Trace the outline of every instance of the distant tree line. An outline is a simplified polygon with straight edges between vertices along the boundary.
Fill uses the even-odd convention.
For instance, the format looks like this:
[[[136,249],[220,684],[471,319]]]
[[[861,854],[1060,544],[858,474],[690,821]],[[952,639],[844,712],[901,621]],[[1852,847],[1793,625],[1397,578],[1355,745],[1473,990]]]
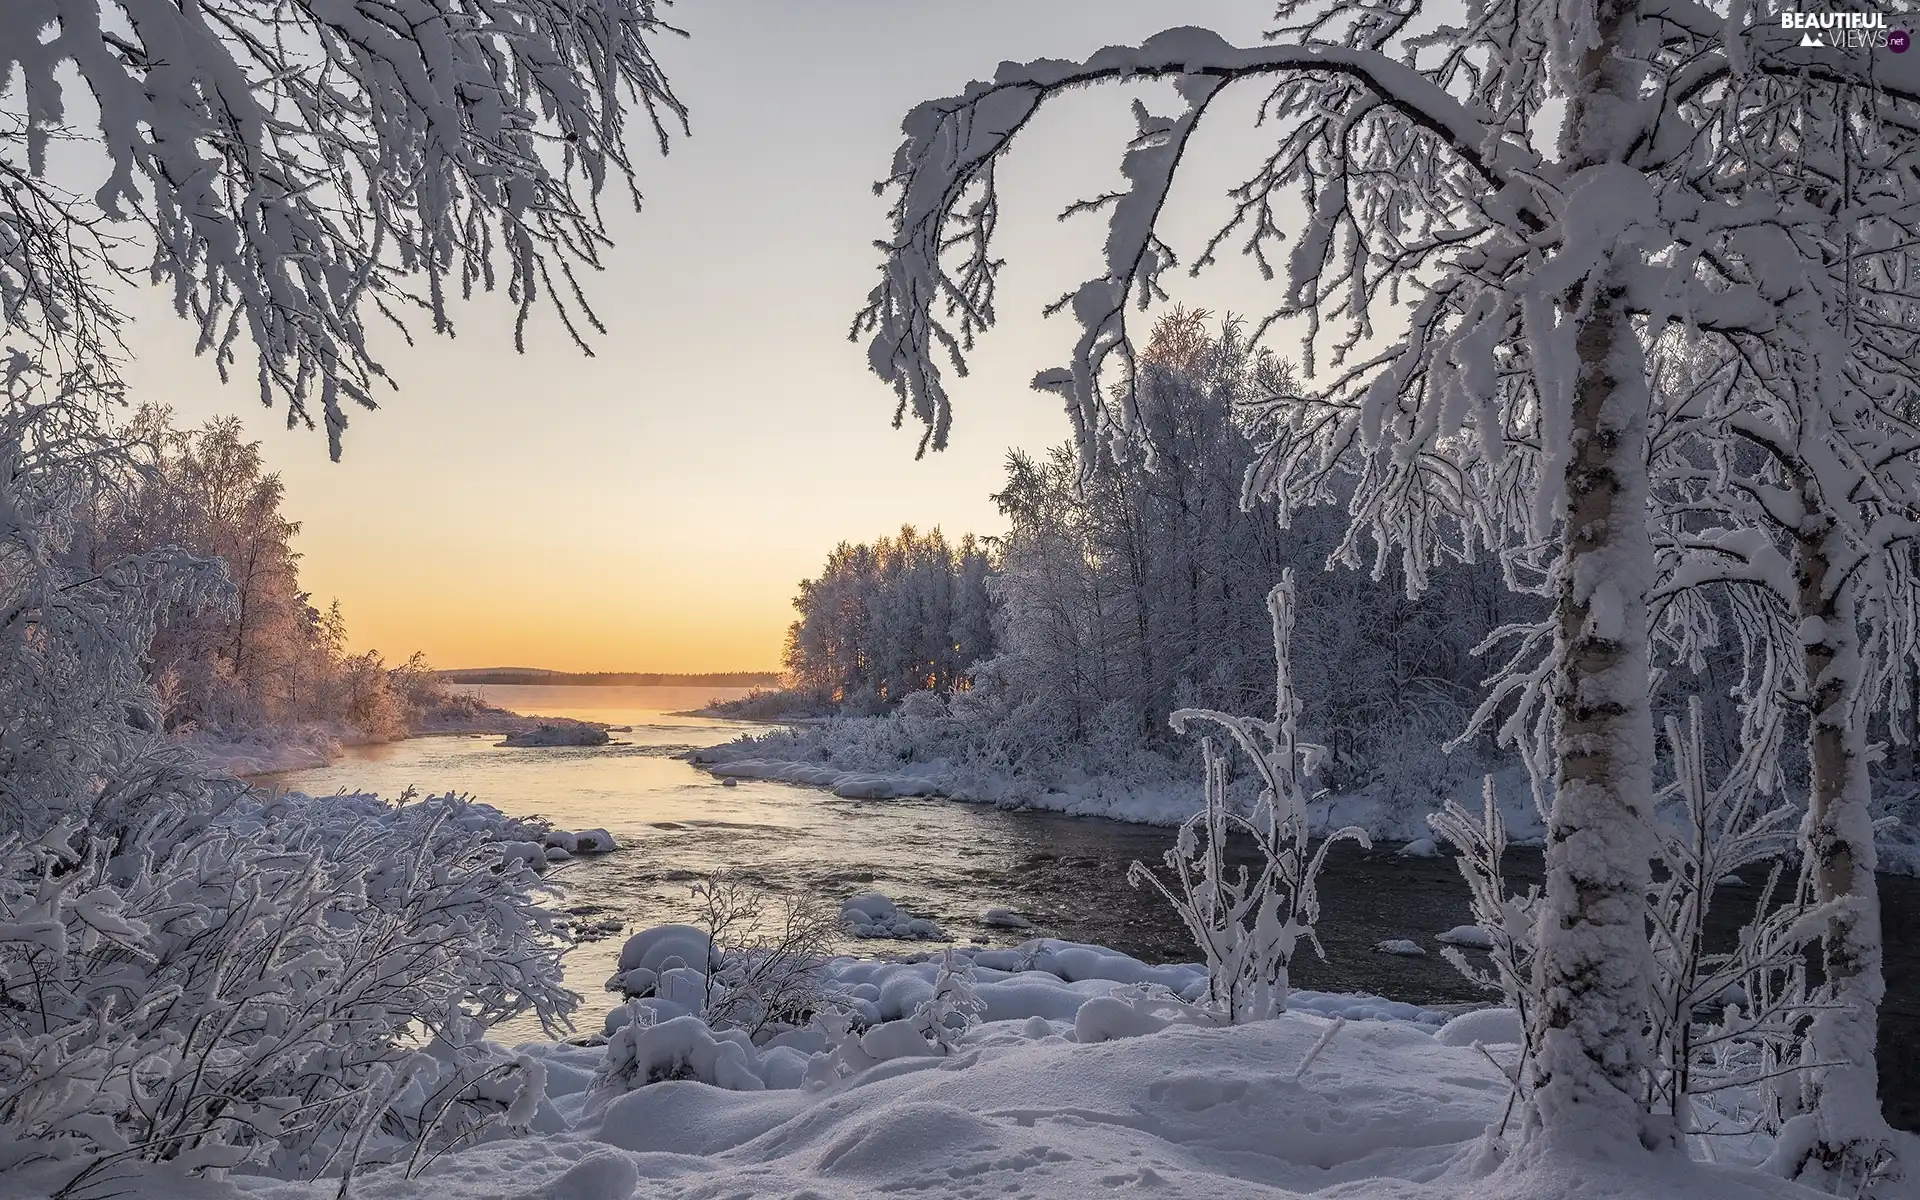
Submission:
[[[1497,563],[1461,564],[1437,573],[1419,599],[1408,599],[1398,572],[1326,571],[1344,523],[1328,508],[1284,515],[1270,499],[1242,505],[1242,480],[1254,453],[1247,403],[1291,387],[1287,364],[1251,347],[1237,322],[1213,323],[1205,310],[1176,310],[1159,322],[1142,357],[1136,397],[1141,446],[1088,476],[1069,444],[1038,456],[1013,452],[996,502],[1010,525],[1005,537],[950,544],[938,530],[837,547],[818,576],[800,585],[786,656],[790,689],[848,712],[886,709],[913,692],[993,687],[1006,691],[1021,741],[1038,746],[1084,744],[1105,738],[1171,750],[1170,711],[1191,706],[1261,712],[1272,705],[1274,683],[1267,592],[1288,566],[1302,574],[1293,665],[1313,736],[1330,749],[1329,782],[1344,787],[1401,767],[1417,774],[1430,764],[1403,762],[1408,747],[1442,742],[1468,723],[1487,666],[1471,652],[1484,631],[1521,616],[1530,601],[1506,589]]]
[[[301,526],[283,513],[284,487],[278,475],[265,469],[259,442],[246,440],[236,417],[219,417],[196,429],[178,429],[167,409],[148,407],[136,411],[124,432],[138,452],[125,478],[95,490],[80,523],[80,540],[93,562],[104,564],[126,555],[174,549],[221,564],[230,590],[225,605],[176,603],[166,606],[145,662],[168,729],[231,731],[310,722],[346,725],[375,740],[405,736],[421,713],[446,701],[443,688],[420,653],[391,668],[377,650],[349,651],[345,620],[337,600],[321,609],[301,586],[294,542]]]
[[[643,687],[694,686],[737,688],[769,687],[778,684],[781,678],[778,672],[758,671],[690,673],[626,672],[568,672],[531,668],[508,667],[441,670],[436,673],[439,679],[449,683],[491,685],[639,686]]]
[[[995,639],[989,583],[991,567],[987,548],[970,534],[951,544],[937,527],[923,535],[909,525],[870,544],[840,543],[817,578],[802,581],[794,604],[800,615],[788,631],[784,659],[791,689],[853,711],[878,711],[917,691],[943,691],[966,686],[968,666],[993,654]]]

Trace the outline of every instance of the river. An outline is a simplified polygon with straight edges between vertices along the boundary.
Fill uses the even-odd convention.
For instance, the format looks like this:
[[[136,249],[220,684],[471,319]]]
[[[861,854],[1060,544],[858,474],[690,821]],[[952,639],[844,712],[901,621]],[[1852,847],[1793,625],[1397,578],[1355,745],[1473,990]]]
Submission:
[[[477,689],[488,701],[517,711],[632,725],[612,746],[588,748],[500,748],[495,737],[431,737],[352,749],[330,766],[269,776],[261,781],[322,796],[342,790],[464,792],[514,815],[540,815],[567,829],[606,827],[624,846],[620,853],[568,863],[548,877],[566,886],[563,907],[577,918],[618,917],[629,932],[692,915],[688,882],[712,870],[729,869],[778,894],[810,893],[836,902],[857,891],[882,890],[912,914],[934,918],[955,938],[1008,945],[1038,934],[1106,945],[1149,961],[1191,961],[1194,949],[1163,899],[1126,885],[1126,866],[1137,859],[1156,864],[1172,838],[1167,829],[934,800],[846,801],[819,790],[744,779],[729,788],[679,758],[689,749],[725,741],[755,726],[673,715],[736,689],[491,686]],[[1343,845],[1334,852],[1322,882],[1321,937],[1329,957],[1296,963],[1295,984],[1432,1004],[1488,1001],[1440,958],[1431,936],[1470,919],[1464,886],[1451,859],[1404,859],[1385,847],[1369,852]],[[1900,935],[1920,919],[1920,885],[1910,878],[1881,876],[1890,991],[1883,1015],[1881,1064],[1889,1117],[1906,1129],[1920,1128],[1920,947]],[[594,1033],[611,1000],[602,990],[623,940],[624,934],[580,945],[568,958],[568,982],[584,996],[580,1031]],[[1019,933],[983,926],[979,914],[991,905],[1015,909],[1034,921],[1035,931]],[[1509,873],[1520,883],[1539,878],[1538,852],[1514,851]],[[1430,951],[1425,959],[1380,954],[1377,942],[1413,938]],[[930,949],[927,943],[849,942],[849,952],[884,953]],[[540,1035],[536,1025],[502,1027],[502,1040]]]

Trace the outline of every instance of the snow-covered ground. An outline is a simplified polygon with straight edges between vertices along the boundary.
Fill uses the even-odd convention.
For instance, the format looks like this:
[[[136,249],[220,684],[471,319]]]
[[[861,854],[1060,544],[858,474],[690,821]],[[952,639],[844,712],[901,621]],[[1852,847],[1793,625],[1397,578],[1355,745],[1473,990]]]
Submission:
[[[1098,947],[1037,940],[1017,949],[959,951],[946,961],[888,962],[841,957],[828,964],[828,989],[863,1001],[864,1034],[811,1026],[756,1043],[738,1030],[713,1030],[666,1000],[638,1001],[621,1014],[629,1021],[605,1046],[539,1042],[520,1049],[544,1068],[545,1093],[525,1130],[497,1129],[478,1144],[440,1156],[409,1180],[403,1163],[360,1174],[351,1192],[368,1200],[620,1200],[650,1198],[1031,1197],[1325,1197],[1355,1200],[1525,1197],[1529,1200],[1738,1200],[1816,1196],[1737,1164],[1757,1162],[1769,1148],[1764,1137],[1718,1139],[1718,1166],[1618,1147],[1574,1160],[1524,1152],[1505,1161],[1484,1135],[1507,1112],[1508,1086],[1499,1064],[1510,1061],[1518,1023],[1501,1009],[1454,1017],[1376,998],[1297,993],[1287,1014],[1234,1028],[1197,1023],[1171,997],[1205,992],[1198,967],[1150,966]],[[332,1200],[339,1181],[291,1182],[236,1173],[223,1180],[189,1179],[155,1168],[121,1184],[152,1200]],[[944,1050],[913,1030],[945,971],[965,973],[978,1018]],[[42,1174],[31,1167],[0,1178],[0,1197],[29,1197]],[[608,1086],[610,1055],[636,1070],[628,1081]]]
[[[842,797],[868,799],[935,796],[1014,809],[1036,809],[1155,825],[1175,826],[1192,814],[1201,802],[1196,770],[1146,751],[1112,756],[1096,769],[1054,760],[1017,771],[971,761],[934,741],[918,745],[895,717],[847,719],[776,730],[693,751],[689,760],[719,778],[761,779],[825,788]],[[1316,798],[1311,806],[1316,832],[1357,825],[1381,842],[1432,842],[1424,816],[1450,798],[1478,810],[1481,784],[1477,778],[1430,789],[1415,797],[1385,788]],[[1538,840],[1543,830],[1523,773],[1510,769],[1495,776],[1502,813],[1514,841]],[[1251,803],[1252,783],[1241,780],[1235,787]]]
[[[361,744],[367,739],[357,731],[338,725],[307,724],[233,732],[196,731],[179,736],[174,740],[217,772],[243,777],[325,766],[338,757],[343,746]]]
[[[192,731],[174,736],[175,741],[217,772],[243,777],[323,767],[338,759],[344,747],[367,744],[369,740],[361,731],[339,723],[304,723],[295,725],[228,731]],[[595,745],[607,742],[605,724],[566,718],[528,716],[478,703],[464,703],[426,714],[412,736],[503,735],[521,745]]]

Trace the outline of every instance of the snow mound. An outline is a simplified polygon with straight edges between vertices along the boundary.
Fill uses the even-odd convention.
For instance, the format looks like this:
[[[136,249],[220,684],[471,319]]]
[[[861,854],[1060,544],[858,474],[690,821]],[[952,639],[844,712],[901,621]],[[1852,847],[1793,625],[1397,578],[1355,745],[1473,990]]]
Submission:
[[[991,928],[1018,929],[1033,929],[1033,923],[1021,914],[1013,910],[1001,907],[990,907],[982,913],[981,920],[984,925]]]
[[[577,722],[554,722],[540,724],[532,728],[511,733],[498,745],[502,747],[557,747],[606,745],[610,740],[605,727]]]
[[[936,922],[903,913],[889,897],[877,892],[858,894],[842,903],[841,923],[854,937],[946,941],[950,937]]]
[[[725,783],[740,779],[759,779],[790,784],[825,788],[844,799],[894,799],[910,797],[945,795],[947,789],[937,774],[870,771],[850,771],[812,762],[744,758],[717,762],[712,751],[696,751],[690,759]]]
[[[603,1151],[589,1155],[573,1165],[557,1180],[548,1194],[551,1200],[627,1200],[638,1186],[639,1172],[632,1159],[622,1154]]]
[[[705,929],[685,924],[669,924],[649,928],[632,935],[623,945],[614,976],[608,982],[608,988],[633,996],[655,995],[663,974],[679,968],[704,975],[720,964],[720,954]]]
[[[1464,948],[1486,950],[1492,947],[1492,936],[1485,930],[1475,925],[1459,925],[1435,936],[1436,940],[1446,944]]]
[[[1505,1006],[1472,1011],[1453,1018],[1434,1035],[1437,1041],[1449,1046],[1494,1045],[1517,1045],[1523,1042],[1523,1032],[1516,1010]]]
[[[651,1012],[620,1024],[608,1038],[602,1076],[609,1084],[629,1089],[663,1081],[690,1079],[730,1091],[762,1091],[767,1087],[756,1068],[758,1057],[744,1034],[717,1033],[698,1017],[687,1014],[654,1024]]]
[[[1440,851],[1434,839],[1430,838],[1419,838],[1408,842],[1399,849],[1398,854],[1404,857],[1431,858],[1439,857]]]
[[[1426,951],[1418,943],[1409,939],[1389,939],[1378,942],[1374,948],[1377,953],[1402,956],[1426,956]]]
[[[662,1081],[627,1092],[574,1135],[635,1153],[642,1196],[1033,1196],[1066,1199],[1139,1193],[1168,1196],[1285,1197],[1379,1175],[1394,1180],[1394,1196],[1426,1195],[1416,1183],[1444,1170],[1501,1110],[1507,1083],[1476,1050],[1441,1045],[1417,1029],[1394,1023],[1347,1026],[1321,1050],[1307,1085],[1293,1076],[1329,1028],[1318,1016],[1290,1014],[1229,1029],[1179,1025],[1085,1043],[1026,1036],[1018,1023],[987,1026],[958,1057],[900,1056],[815,1090],[730,1091],[690,1081]],[[465,1177],[500,1194],[535,1195],[562,1170],[580,1170],[579,1143],[490,1142],[460,1153]],[[419,1187],[445,1186],[443,1172]]]

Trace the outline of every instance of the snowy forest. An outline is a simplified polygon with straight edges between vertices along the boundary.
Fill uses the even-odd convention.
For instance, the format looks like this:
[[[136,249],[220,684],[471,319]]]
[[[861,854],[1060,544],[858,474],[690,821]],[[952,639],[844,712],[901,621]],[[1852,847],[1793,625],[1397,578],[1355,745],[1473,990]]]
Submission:
[[[230,591],[224,604],[206,605],[183,596],[162,608],[145,659],[147,679],[157,695],[164,730],[243,738],[248,732],[317,726],[320,732],[376,741],[405,736],[430,715],[457,705],[419,653],[391,668],[376,650],[349,653],[345,618],[337,600],[321,610],[299,586],[298,523],[284,516],[284,485],[262,462],[259,442],[246,440],[236,419],[219,419],[192,430],[176,429],[165,410],[143,408],[126,417],[109,466],[87,482],[89,495],[72,531],[75,550],[94,571],[126,558],[177,550],[218,566]]]
[[[589,352],[609,327],[591,300],[647,158],[695,130],[655,50],[683,33],[658,0],[24,1],[0,34],[0,1199],[497,1196],[1185,1195],[1582,1200],[1920,1196],[1920,1143],[1887,1116],[1913,1099],[1884,1029],[1906,1018],[1888,966],[1912,934],[1883,917],[1884,865],[1914,862],[1915,679],[1920,676],[1920,70],[1903,29],[1716,0],[1280,0],[1250,46],[1198,27],[1021,62],[909,110],[883,180],[878,277],[850,328],[925,453],[945,451],[976,397],[962,381],[1004,312],[1002,218],[1026,202],[1000,167],[1067,95],[1130,112],[1133,132],[1062,219],[1098,235],[1099,263],[1054,303],[1072,342],[1032,383],[1064,408],[1071,439],[984,481],[1007,525],[994,540],[915,529],[836,549],[798,597],[785,662],[805,717],[699,745],[691,723],[644,743],[456,745],[477,774],[535,762],[557,791],[570,763],[627,804],[619,831],[560,829],[523,796],[292,790],[239,778],[179,735],[318,720],[396,738],[443,701],[423,663],[347,652],[342,618],[302,594],[282,482],[233,421],[182,430],[143,400],[128,296],[157,286],[188,349],[349,460],[348,423],[402,387],[415,336],[503,307],[521,354]],[[978,875],[1015,836],[1072,844],[1064,813],[1170,827],[1139,859],[1051,853],[1032,862],[1120,877],[1192,945],[1179,963],[1061,937],[1004,903],[933,919],[877,886],[885,854]],[[1432,938],[1480,1000],[1458,1005],[1298,986],[1333,945],[1340,872],[1412,870],[1442,858],[1464,922]],[[1181,238],[1169,202],[1216,128],[1239,171],[1210,236]],[[1234,250],[1256,267],[1272,307],[1244,321],[1174,304]],[[636,913],[668,884],[682,908],[594,958],[606,911],[564,907],[606,877]],[[842,838],[802,889],[761,883],[811,822]],[[665,857],[696,826],[720,825],[726,853],[691,870]],[[949,860],[926,831],[976,819]],[[1412,960],[1426,947],[1391,937],[1371,953]],[[674,782],[642,798],[633,765]]]
[[[1039,755],[1119,740],[1181,758],[1193,748],[1167,726],[1179,708],[1270,711],[1275,697],[1267,592],[1285,569],[1318,572],[1338,544],[1339,526],[1324,510],[1312,510],[1285,527],[1272,500],[1241,504],[1241,481],[1254,454],[1253,402],[1293,386],[1287,364],[1248,344],[1242,323],[1176,307],[1156,322],[1145,347],[1137,396],[1145,450],[1086,478],[1070,445],[1038,458],[1015,452],[994,500],[1007,522],[1007,534],[977,548],[970,536],[947,566],[937,530],[920,550],[911,535],[834,550],[818,579],[801,583],[786,656],[794,711],[866,715],[901,703],[908,693],[987,689],[1018,699],[1014,728],[974,732],[1024,737]],[[1289,657],[1311,737],[1325,748],[1322,783],[1348,792],[1387,776],[1400,783],[1460,775],[1438,748],[1468,725],[1487,665],[1473,653],[1484,633],[1534,612],[1538,606],[1506,590],[1496,562],[1489,560],[1439,572],[1420,596],[1410,598],[1398,573],[1333,572],[1303,587]],[[754,697],[731,710],[778,711],[777,697]]]

